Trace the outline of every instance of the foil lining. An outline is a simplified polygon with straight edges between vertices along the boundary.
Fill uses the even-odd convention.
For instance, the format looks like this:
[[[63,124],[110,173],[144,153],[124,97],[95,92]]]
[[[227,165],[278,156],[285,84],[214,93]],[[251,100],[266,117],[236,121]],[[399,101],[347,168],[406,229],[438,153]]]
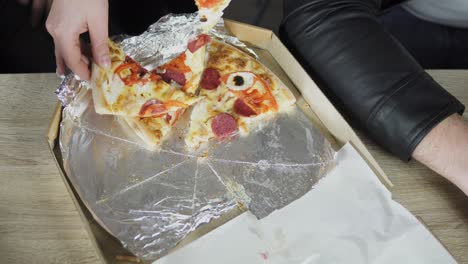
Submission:
[[[247,53],[256,59],[258,59],[258,56],[253,49],[250,48],[244,43],[230,33],[225,26],[224,20],[220,19],[218,23],[215,26],[210,32],[210,35],[218,39],[236,47]]]
[[[81,198],[102,226],[121,241],[123,245],[140,258],[149,260],[156,259],[167,253],[193,231],[239,207],[246,208],[261,219],[304,195],[334,166],[335,153],[330,144],[300,109],[296,108],[287,113],[280,114],[255,133],[251,133],[248,137],[239,137],[228,143],[213,144],[207,153],[196,154],[186,152],[183,139],[189,113],[182,118],[169,139],[158,153],[146,149],[143,142],[116,116],[95,114],[90,90],[80,88],[87,87],[86,83],[78,81],[68,75],[59,88],[66,105],[63,111],[60,135],[60,143],[65,171]],[[148,65],[159,64],[148,56],[147,49],[161,28],[163,36],[169,28],[176,26],[184,27],[193,15],[165,17],[150,28],[151,36],[126,42],[135,44],[134,58],[138,57],[137,46],[141,45],[143,61],[151,61]],[[217,27],[215,36],[232,44],[235,38],[224,33]],[[173,56],[168,53],[157,57],[162,60]],[[170,47],[171,41],[160,45]]]
[[[192,14],[182,14],[176,15],[170,14],[165,16],[149,27],[147,31],[138,36],[136,36],[125,39],[120,43],[126,55],[130,56],[148,70],[152,70],[158,66],[162,65],[174,58],[186,50],[188,42],[194,39],[201,31],[201,25],[198,17],[198,13]]]
[[[57,89],[56,88],[55,95],[56,93],[58,99],[61,103],[63,106],[67,106],[70,102],[72,102],[81,89],[82,88],[86,89],[90,89],[91,87],[90,83],[85,81],[79,80],[73,73],[69,72],[64,76],[63,75],[62,81]]]

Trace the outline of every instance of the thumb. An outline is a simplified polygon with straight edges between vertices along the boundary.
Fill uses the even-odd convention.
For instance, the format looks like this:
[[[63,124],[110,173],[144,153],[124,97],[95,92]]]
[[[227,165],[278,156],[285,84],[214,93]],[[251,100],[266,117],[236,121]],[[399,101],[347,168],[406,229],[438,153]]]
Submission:
[[[98,1],[101,3],[96,6],[96,8],[89,18],[88,23],[89,30],[91,41],[92,52],[94,60],[102,67],[109,68],[111,62],[110,60],[108,42],[108,6],[107,1]]]

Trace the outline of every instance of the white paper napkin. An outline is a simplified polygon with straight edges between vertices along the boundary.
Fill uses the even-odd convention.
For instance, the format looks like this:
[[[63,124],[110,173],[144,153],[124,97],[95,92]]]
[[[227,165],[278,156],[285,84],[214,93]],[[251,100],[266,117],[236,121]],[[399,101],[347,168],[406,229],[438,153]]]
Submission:
[[[328,263],[409,263],[413,264],[444,263],[457,263],[439,242],[412,214],[399,204],[392,200],[390,192],[386,189],[352,146],[348,144],[339,151],[337,167],[311,191],[297,201],[259,221],[249,213],[245,213],[185,247],[161,259],[154,263],[161,264],[201,263],[205,264],[252,263],[299,263],[303,264]]]

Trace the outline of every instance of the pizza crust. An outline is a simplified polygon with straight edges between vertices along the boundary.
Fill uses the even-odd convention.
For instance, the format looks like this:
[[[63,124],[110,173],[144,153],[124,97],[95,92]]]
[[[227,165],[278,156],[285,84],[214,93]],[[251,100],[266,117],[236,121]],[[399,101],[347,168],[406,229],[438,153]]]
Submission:
[[[139,136],[143,141],[148,149],[154,151],[160,149],[161,143],[169,136],[172,127],[164,122],[163,118],[153,118],[149,117],[145,118],[135,117],[125,117],[123,116],[118,118],[127,124],[135,134]]]

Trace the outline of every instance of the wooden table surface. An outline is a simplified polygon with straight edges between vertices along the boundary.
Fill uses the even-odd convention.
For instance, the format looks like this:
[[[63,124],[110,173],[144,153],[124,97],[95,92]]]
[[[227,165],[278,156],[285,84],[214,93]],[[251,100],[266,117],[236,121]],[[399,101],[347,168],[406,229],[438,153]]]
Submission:
[[[53,92],[59,81],[54,74],[7,75],[0,75],[0,255],[1,263],[94,263],[98,261],[97,256],[54,163],[45,140],[46,131],[56,103],[56,98]],[[388,155],[368,140],[367,145],[395,185],[392,191],[396,200],[402,204],[422,220],[443,243],[460,263],[468,263],[468,199],[464,194],[442,178],[416,162],[404,163]],[[468,106],[468,71],[430,71],[431,75]]]

